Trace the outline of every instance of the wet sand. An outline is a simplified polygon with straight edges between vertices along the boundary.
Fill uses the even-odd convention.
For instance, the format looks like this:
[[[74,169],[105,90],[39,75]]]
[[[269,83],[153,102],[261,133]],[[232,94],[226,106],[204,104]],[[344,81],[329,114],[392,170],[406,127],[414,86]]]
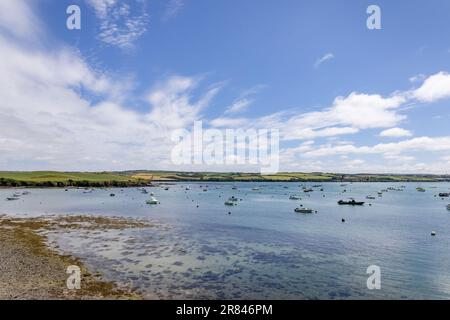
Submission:
[[[102,280],[100,274],[92,274],[77,257],[61,255],[47,246],[45,232],[58,228],[69,229],[86,228],[94,230],[98,229],[102,230],[108,229],[137,228],[149,226],[145,223],[133,221],[126,219],[120,219],[84,216],[65,216],[25,219],[13,218],[0,214],[0,299],[44,300],[49,299],[140,299],[141,295],[131,290],[120,288],[113,283]],[[66,284],[67,279],[66,268],[72,264],[80,267],[82,275],[80,290],[68,290]]]

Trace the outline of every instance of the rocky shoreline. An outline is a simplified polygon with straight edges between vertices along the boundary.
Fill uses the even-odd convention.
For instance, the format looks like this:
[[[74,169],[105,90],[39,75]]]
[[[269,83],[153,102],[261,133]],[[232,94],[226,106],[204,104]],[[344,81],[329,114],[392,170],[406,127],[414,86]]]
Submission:
[[[86,216],[51,216],[35,218],[16,218],[0,214],[0,300],[38,300],[71,299],[79,300],[88,299],[142,299],[141,295],[131,289],[119,288],[116,284],[103,280],[100,274],[93,274],[78,258],[60,254],[46,245],[46,232],[58,229],[84,229],[95,230],[139,228],[152,226],[147,222],[129,219]],[[81,270],[81,290],[68,290],[66,283],[68,277],[66,273],[67,267],[73,265],[78,266]]]

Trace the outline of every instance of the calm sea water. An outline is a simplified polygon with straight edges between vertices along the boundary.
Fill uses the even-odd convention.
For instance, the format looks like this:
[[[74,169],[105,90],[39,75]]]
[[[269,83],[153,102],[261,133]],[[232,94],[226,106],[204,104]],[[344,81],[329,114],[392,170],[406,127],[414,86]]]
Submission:
[[[302,299],[411,299],[415,298],[438,299],[450,299],[450,212],[446,208],[450,200],[434,197],[440,192],[450,192],[450,183],[355,183],[342,186],[338,183],[326,183],[309,194],[303,193],[299,183],[175,183],[167,191],[161,188],[146,188],[162,202],[155,207],[144,203],[150,197],[136,189],[95,190],[89,194],[77,189],[30,189],[31,193],[16,201],[2,201],[17,190],[0,189],[0,213],[24,216],[33,216],[49,214],[87,214],[150,218],[158,223],[156,227],[143,230],[105,231],[77,231],[49,234],[49,244],[58,246],[61,251],[79,256],[93,269],[104,274],[105,278],[138,288],[147,298]],[[368,290],[366,270],[371,264],[381,267],[381,290]],[[363,207],[338,206],[337,201],[351,197],[367,202]],[[405,191],[390,191],[377,198],[377,190],[406,185]],[[298,214],[293,210],[301,205],[319,211],[315,214]],[[223,201],[232,196],[242,199],[235,207],[226,207]],[[289,195],[298,195],[302,200],[290,200]],[[425,188],[426,192],[416,192],[418,186]],[[376,196],[374,200],[364,199],[368,195]],[[314,183],[306,183],[302,186],[312,187]],[[433,238],[430,231],[436,231],[437,235]],[[113,191],[117,197],[109,196]]]

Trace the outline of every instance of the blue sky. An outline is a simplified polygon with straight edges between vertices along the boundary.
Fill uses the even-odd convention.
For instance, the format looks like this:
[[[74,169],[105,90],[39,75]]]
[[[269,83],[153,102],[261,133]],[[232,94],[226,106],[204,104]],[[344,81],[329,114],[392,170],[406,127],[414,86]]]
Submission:
[[[174,129],[192,127],[194,121],[201,120],[207,128],[275,128],[281,131],[280,169],[284,171],[381,172],[418,173],[449,173],[450,157],[450,108],[450,42],[447,38],[450,30],[450,4],[447,0],[423,1],[351,1],[247,0],[243,1],[209,0],[33,0],[4,0],[0,6],[0,39],[1,59],[0,124],[4,129],[0,139],[0,170],[104,170],[147,169],[253,171],[251,166],[175,166],[170,159],[173,146],[169,136]],[[65,9],[72,4],[80,5],[82,19],[81,30],[67,30]],[[367,8],[371,3],[381,7],[382,30],[369,30],[366,26]]]

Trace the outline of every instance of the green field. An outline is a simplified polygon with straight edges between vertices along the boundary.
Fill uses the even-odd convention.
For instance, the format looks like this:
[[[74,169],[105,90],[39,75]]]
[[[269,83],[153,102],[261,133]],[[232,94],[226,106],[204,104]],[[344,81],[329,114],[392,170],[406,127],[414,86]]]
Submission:
[[[409,182],[429,182],[450,181],[450,176],[446,175],[392,175],[370,174],[344,174],[322,173],[305,173],[291,172],[279,173],[275,175],[262,175],[255,173],[228,173],[206,172],[191,172],[149,171],[142,170],[138,171],[112,172],[58,172],[50,171],[20,172],[0,171],[0,186],[5,187],[65,187],[69,186],[82,187],[125,187],[144,186],[153,182],[188,181],[232,181],[288,182]]]
[[[75,186],[131,186],[143,184],[145,182],[127,175],[116,173],[101,172],[97,173],[93,172],[57,172],[47,171],[25,172],[18,172],[0,171],[0,186],[45,186],[52,187]]]
[[[445,181],[450,181],[450,175],[401,175],[379,174],[346,174],[324,173],[310,173],[288,172],[280,173],[273,175],[262,175],[255,173],[228,173],[206,172],[178,172],[156,171],[130,171],[123,173],[137,179],[144,179],[154,181],[253,181],[284,182],[288,181],[311,182],[330,182],[337,181],[360,182],[423,182],[428,181],[432,182]]]

